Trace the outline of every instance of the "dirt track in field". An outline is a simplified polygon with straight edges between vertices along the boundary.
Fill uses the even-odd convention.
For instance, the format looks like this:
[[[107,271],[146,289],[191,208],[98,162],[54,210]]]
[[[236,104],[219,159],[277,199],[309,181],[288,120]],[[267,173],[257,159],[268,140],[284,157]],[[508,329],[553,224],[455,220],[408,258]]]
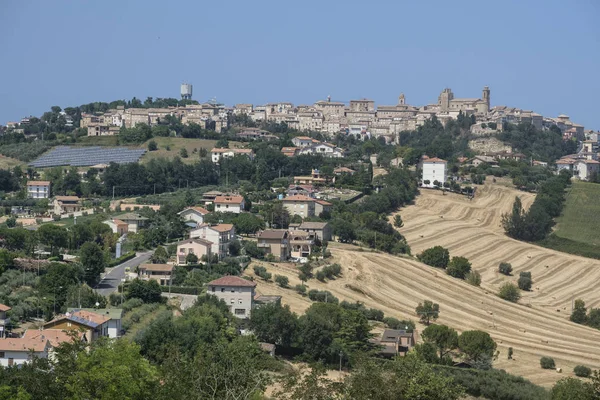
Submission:
[[[562,377],[572,374],[573,366],[581,364],[600,369],[600,331],[568,322],[572,298],[583,298],[589,306],[600,306],[600,294],[598,286],[600,275],[600,262],[557,252],[513,240],[504,236],[500,223],[501,214],[510,210],[516,193],[521,196],[525,206],[529,206],[534,199],[533,195],[519,192],[500,184],[488,184],[479,187],[477,197],[471,201],[464,197],[423,190],[415,204],[400,210],[406,225],[399,230],[406,236],[414,254],[435,245],[441,245],[450,249],[451,255],[466,256],[482,275],[482,287],[478,288],[448,276],[444,272],[424,265],[412,259],[365,251],[359,251],[358,247],[332,243],[330,247],[334,258],[343,267],[343,277],[324,284],[313,279],[309,283],[310,288],[327,289],[341,300],[358,301],[382,310],[389,316],[416,319],[414,310],[418,303],[426,299],[439,303],[441,311],[438,322],[449,325],[458,330],[481,329],[489,332],[498,343],[500,355],[494,366],[525,377],[538,384],[549,386]],[[519,271],[532,271],[534,290],[525,294],[518,305],[498,299],[495,294],[499,285],[506,280],[516,281]],[[283,302],[300,314],[312,303],[289,289],[284,289],[258,279],[258,291],[267,294],[280,294],[284,296]],[[263,263],[271,273],[289,276],[291,287],[299,283],[294,265]],[[539,362],[540,356],[552,356],[564,373],[540,369]],[[497,265],[503,261],[511,262],[514,270],[512,278],[497,274]],[[513,347],[515,360],[507,360],[507,347]]]

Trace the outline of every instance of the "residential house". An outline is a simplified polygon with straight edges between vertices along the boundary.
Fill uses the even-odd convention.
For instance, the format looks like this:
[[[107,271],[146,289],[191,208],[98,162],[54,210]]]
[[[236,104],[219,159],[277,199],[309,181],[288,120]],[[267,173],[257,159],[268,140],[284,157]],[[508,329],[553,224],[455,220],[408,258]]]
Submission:
[[[255,291],[256,283],[236,276],[226,276],[212,281],[207,284],[207,293],[215,296],[227,304],[232,314],[237,317],[242,319],[249,318],[254,304]]]
[[[477,167],[483,164],[495,165],[499,164],[498,163],[495,158],[491,157],[492,156],[478,155],[480,156],[476,156],[471,160],[471,164],[476,167]]]
[[[309,197],[314,198],[317,192],[312,185],[289,185],[289,186],[286,192],[287,196],[302,195]]]
[[[352,176],[353,175],[357,172],[356,171],[346,167],[336,167],[333,172],[336,175],[348,174]]]
[[[216,196],[213,202],[215,206],[214,208],[215,212],[229,212],[233,213],[238,214],[244,211],[245,206],[245,202],[243,196],[237,195],[224,195],[220,196]]]
[[[282,200],[283,205],[288,211],[291,216],[298,215],[303,218],[311,217],[315,216],[315,200],[307,196],[301,195],[293,195],[295,196],[290,196]]]
[[[127,224],[128,226],[128,232],[136,233],[142,228],[146,225],[148,218],[144,217],[139,214],[135,213],[126,213],[117,216],[114,218]]]
[[[297,185],[307,185],[324,184],[328,181],[326,179],[321,177],[320,174],[319,170],[315,169],[313,169],[310,176],[295,176],[294,179],[294,183]]]
[[[181,241],[177,243],[176,265],[187,265],[186,259],[188,254],[195,254],[199,261],[204,255],[209,260],[212,254],[211,250],[213,245],[213,243],[207,240],[199,238],[193,239],[186,239]]]
[[[52,358],[54,348],[65,342],[71,343],[73,340],[73,331],[69,331],[60,329],[27,329],[24,333],[22,337],[29,340],[36,341],[48,340],[50,343],[50,348],[48,354],[48,358]],[[83,332],[79,332],[76,336],[78,340],[83,340]]]
[[[566,170],[573,174],[574,170],[574,166],[576,161],[573,159],[567,158],[563,158],[556,161],[557,174],[558,172],[559,174],[562,170]]]
[[[56,318],[44,324],[44,329],[54,329],[72,331],[78,331],[82,332],[82,341],[91,342],[101,337],[108,337],[109,333],[108,332],[110,317],[92,312],[77,309],[79,310],[72,312],[67,312],[66,314],[57,316]]]
[[[309,257],[312,251],[312,247],[314,244],[314,240],[311,238],[309,233],[301,230],[294,230],[289,233],[289,240],[290,256],[293,258],[300,258]]]
[[[600,162],[595,160],[587,159],[580,159],[575,162],[574,166],[574,170],[573,172],[575,176],[582,180],[589,180],[592,174],[598,174]]]
[[[27,197],[34,199],[48,199],[50,196],[50,185],[51,185],[50,181],[27,181]]]
[[[11,318],[7,317],[7,312],[11,310],[11,307],[8,306],[3,304],[0,304],[0,338],[6,337],[7,332],[10,325],[10,319]]]
[[[432,188],[435,186],[434,182],[442,183],[446,182],[447,176],[447,161],[437,158],[431,158],[424,156],[421,162],[422,174],[422,178],[423,186]]]
[[[281,150],[281,152],[285,155],[289,157],[293,157],[297,155],[300,150],[300,148],[298,147],[283,147]]]
[[[330,241],[332,238],[332,232],[331,225],[327,222],[303,222],[295,229],[307,232],[312,239],[317,238],[321,241]]]
[[[217,148],[213,148],[211,151],[211,158],[213,163],[217,163],[221,161],[221,159],[226,158],[231,158],[237,155],[244,155],[248,157],[252,160],[254,156],[252,149],[239,149]]]
[[[55,196],[53,203],[53,212],[58,215],[74,213],[75,212],[81,211],[82,207],[80,198],[76,196]]]
[[[204,222],[204,217],[210,212],[203,207],[194,206],[196,207],[189,207],[178,213],[184,221],[188,221],[196,223],[198,225],[202,225]]]
[[[314,144],[319,143],[319,141],[315,139],[305,136],[297,136],[299,137],[295,137],[292,139],[292,143],[297,147],[303,148],[311,146]]]
[[[49,351],[51,347],[49,340],[45,339],[15,338],[7,338],[3,339],[0,339],[0,366],[7,367],[25,364],[33,358],[31,357],[44,358],[48,358]]]
[[[219,196],[223,195],[223,193],[219,191],[208,191],[210,192],[205,192],[203,195],[202,201],[206,204],[207,203],[212,203],[215,199],[218,195]]]
[[[274,256],[276,260],[283,261],[287,260],[290,256],[290,251],[289,232],[285,230],[268,229],[259,233],[257,237],[257,244],[259,248],[263,250],[266,254],[270,254]]]
[[[332,204],[324,200],[319,199],[315,199],[315,214],[316,216],[320,216],[323,212],[329,213],[331,212]]]
[[[416,329],[411,332],[404,330],[400,330],[386,329],[383,333],[380,339],[375,339],[371,341],[381,347],[381,354],[385,357],[405,356],[412,347],[416,344],[417,338],[417,333]]]
[[[324,157],[340,158],[344,156],[344,151],[340,148],[339,148],[332,144],[326,143],[322,143],[318,142],[310,146],[302,148],[299,152],[299,154],[316,154],[326,156]]]
[[[229,254],[229,245],[231,241],[235,240],[235,230],[233,224],[222,224],[212,225],[204,224],[195,229],[190,232],[190,239],[200,238],[208,241],[212,243],[211,254],[217,254],[220,260]]]
[[[158,282],[161,286],[167,286],[171,284],[171,280],[173,272],[174,266],[170,264],[143,264],[139,266],[139,271],[138,275],[140,279],[145,280],[154,280]]]
[[[99,309],[91,308],[67,308],[67,313],[76,313],[82,311],[99,315],[109,319],[107,322],[106,336],[110,338],[116,338],[121,337],[122,329],[121,325],[123,314],[123,310],[119,308],[103,308]],[[41,332],[45,332],[45,330]],[[49,338],[51,341],[53,340]]]
[[[111,219],[103,221],[104,224],[108,225],[111,229],[113,233],[118,233],[119,235],[123,235],[127,233],[128,233],[128,229],[129,225],[125,222],[121,220],[114,218]]]

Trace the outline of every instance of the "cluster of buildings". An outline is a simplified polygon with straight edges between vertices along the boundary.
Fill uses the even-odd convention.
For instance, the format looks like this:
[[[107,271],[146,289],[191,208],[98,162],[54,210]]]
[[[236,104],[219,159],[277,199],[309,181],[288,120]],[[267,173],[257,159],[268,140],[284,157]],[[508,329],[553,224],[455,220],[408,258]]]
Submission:
[[[598,174],[600,170],[600,163],[598,160],[598,140],[587,140],[583,142],[581,150],[577,154],[567,155],[556,161],[557,172],[564,170],[569,171],[573,176],[582,180],[589,180],[594,175]]]
[[[117,338],[122,335],[121,322],[123,313],[121,309],[103,309],[69,308],[65,314],[59,315],[52,320],[46,323],[39,329],[27,329],[21,337],[7,337],[3,328],[0,332],[0,365],[4,367],[22,365],[33,357],[42,358],[51,358],[53,354],[53,349],[65,342],[70,342],[74,340],[79,340],[86,343],[90,343],[102,337]],[[0,303],[0,319],[3,323],[2,328],[6,326],[7,319],[6,314],[11,308]]]

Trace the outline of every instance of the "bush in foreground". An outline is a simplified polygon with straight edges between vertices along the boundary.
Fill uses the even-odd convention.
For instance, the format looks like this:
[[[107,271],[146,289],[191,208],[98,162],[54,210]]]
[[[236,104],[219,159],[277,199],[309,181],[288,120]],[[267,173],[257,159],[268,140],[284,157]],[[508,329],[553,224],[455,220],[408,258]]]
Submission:
[[[586,378],[591,376],[592,370],[588,367],[581,365],[579,365],[574,368],[574,372],[576,376],[580,377],[584,377]]]
[[[449,251],[441,246],[436,246],[425,250],[420,254],[417,257],[420,261],[428,265],[439,268],[447,268],[450,258]]]

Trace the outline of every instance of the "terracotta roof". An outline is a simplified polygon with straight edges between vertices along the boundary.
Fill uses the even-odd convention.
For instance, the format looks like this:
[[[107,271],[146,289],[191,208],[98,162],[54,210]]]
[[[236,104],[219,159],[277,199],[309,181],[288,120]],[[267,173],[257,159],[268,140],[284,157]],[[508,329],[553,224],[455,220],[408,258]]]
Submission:
[[[575,162],[575,160],[571,159],[562,159],[557,161],[556,160],[556,164],[574,164]]]
[[[297,136],[299,137],[295,137],[295,139],[303,140],[307,140],[312,141],[313,139],[309,137],[305,136]]]
[[[77,196],[55,196],[55,199],[59,201],[78,201],[81,199]]]
[[[181,214],[189,210],[195,211],[203,215],[209,214],[210,212],[204,208],[196,206],[192,207],[188,207],[183,210],[177,214]]]
[[[326,222],[302,222],[304,223],[300,224],[299,229],[323,229],[329,224]]]
[[[3,304],[0,304],[0,311],[6,312],[7,311],[11,310],[11,307],[8,306]]]
[[[298,148],[296,147],[284,147],[280,150],[283,152],[290,152],[298,150]]]
[[[283,199],[282,201],[286,202],[297,201],[302,201],[306,202],[307,201],[312,202],[316,201],[314,199],[304,195],[292,195],[294,196],[289,196]]]
[[[41,341],[44,340],[48,340],[53,347],[55,347],[65,342],[72,342],[72,338],[71,336],[74,332],[80,338],[83,336],[84,332],[79,331],[69,331],[58,329],[43,329],[45,330],[28,329],[23,336],[24,339]]]
[[[352,173],[357,172],[349,168],[345,167],[339,167],[334,169],[334,173],[337,172],[343,172]]]
[[[225,276],[218,279],[212,281],[207,284],[210,286],[225,286],[246,287],[255,287],[257,283],[235,276]]]
[[[214,203],[231,204],[239,204],[245,200],[242,196],[235,195],[233,196],[216,196],[214,202]]]
[[[141,270],[143,269],[148,271],[165,272],[172,272],[174,266],[169,264],[143,264],[138,268]]]
[[[444,160],[436,157],[432,158],[429,158],[423,159],[423,162],[438,162],[444,163],[448,162]]]
[[[27,184],[27,186],[34,185],[38,185],[45,186],[50,185],[50,181],[28,181]]]
[[[95,328],[107,321],[111,319],[102,315],[87,311],[79,310],[72,313],[61,315],[43,325],[46,326],[50,326],[59,321],[65,320],[65,319],[70,321],[90,327]]]
[[[18,338],[9,338],[5,339],[0,339],[0,351],[30,351],[32,348],[34,352],[39,352],[43,351],[47,348],[49,340],[45,339]]]
[[[117,219],[112,219],[112,222],[116,224],[117,225],[128,225],[128,224],[121,220]]]
[[[234,226],[232,225],[234,224],[216,224],[218,225],[209,226],[209,228],[215,230],[219,232],[226,232],[232,230]]]
[[[316,201],[315,199],[315,202],[321,205],[326,206],[330,206],[333,204],[326,201],[317,199]]]
[[[288,232],[285,230],[281,230],[269,229],[263,231],[259,233],[257,238],[260,239],[283,239],[287,236]]]
[[[213,242],[204,239],[198,238],[192,238],[194,239],[189,239],[183,240],[177,243],[177,245],[188,244],[193,242],[207,246],[209,246],[213,244]]]

